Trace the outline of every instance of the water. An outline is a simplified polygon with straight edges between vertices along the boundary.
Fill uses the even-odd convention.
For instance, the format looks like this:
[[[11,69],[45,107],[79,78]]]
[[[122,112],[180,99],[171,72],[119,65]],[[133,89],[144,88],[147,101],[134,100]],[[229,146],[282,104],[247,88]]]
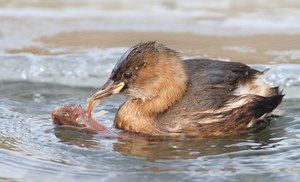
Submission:
[[[21,82],[7,82],[1,84],[0,96],[1,100],[0,113],[0,132],[1,178],[6,179],[13,179],[23,181],[41,181],[45,175],[48,181],[64,180],[75,181],[83,180],[96,181],[100,179],[112,181],[146,180],[153,181],[170,180],[189,181],[193,179],[208,179],[222,180],[257,179],[262,180],[283,179],[295,180],[299,177],[300,163],[299,153],[300,139],[300,115],[299,98],[285,99],[280,108],[285,112],[284,116],[273,120],[271,126],[259,133],[252,133],[241,136],[213,139],[182,141],[140,141],[139,143],[102,138],[96,135],[88,135],[71,131],[67,131],[56,128],[52,125],[49,114],[53,108],[61,103],[74,103],[85,104],[85,99],[91,90],[90,88],[79,88],[37,83]],[[115,113],[122,98],[112,98],[105,102],[99,109],[105,109],[111,112],[101,118],[101,122],[110,127]]]
[[[231,0],[221,1],[188,1],[184,3],[177,1],[142,1],[138,4],[133,1],[61,1],[13,1],[0,1],[0,153],[0,181],[141,181],[299,181],[300,177],[300,52],[299,2],[291,0],[282,2],[278,1],[237,1]],[[174,140],[160,141],[148,141],[142,138],[135,142],[104,138],[98,135],[90,135],[56,128],[51,122],[50,113],[54,107],[62,103],[74,103],[85,105],[87,96],[105,81],[116,61],[127,48],[143,40],[156,40],[182,52],[183,57],[205,57],[239,61],[261,70],[270,69],[263,79],[271,85],[279,85],[284,89],[285,97],[279,109],[283,116],[273,119],[270,126],[261,132],[222,138],[181,141]],[[114,116],[119,106],[124,100],[120,95],[109,99],[95,110],[106,109],[110,112],[99,119],[106,127],[111,127]]]

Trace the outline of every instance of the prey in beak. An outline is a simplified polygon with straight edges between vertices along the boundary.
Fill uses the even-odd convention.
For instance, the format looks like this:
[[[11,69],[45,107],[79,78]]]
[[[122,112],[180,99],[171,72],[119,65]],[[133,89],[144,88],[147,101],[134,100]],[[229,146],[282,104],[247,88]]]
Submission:
[[[148,59],[148,54],[152,55],[153,51],[152,49],[148,49],[147,54],[144,51],[144,47],[140,48],[138,45],[125,52],[117,62],[111,73],[107,82],[87,99],[88,103],[87,110],[88,115],[91,115],[93,108],[100,104],[104,99],[112,95],[119,94],[121,91],[125,95],[130,95],[134,94],[139,96],[140,92],[136,92],[135,83],[133,79],[137,77],[138,73],[143,68],[149,63],[144,61]],[[154,45],[155,42],[151,42],[146,46]],[[152,78],[147,77],[146,76],[145,81]],[[158,59],[155,56],[153,59]],[[150,56],[150,60],[153,58]]]
[[[98,90],[91,94],[87,100],[88,103],[87,110],[88,115],[90,116],[93,109],[95,107],[101,103],[104,99],[112,95],[119,94],[122,89],[124,88],[125,84],[124,82],[115,83],[114,81],[110,79],[101,87]]]

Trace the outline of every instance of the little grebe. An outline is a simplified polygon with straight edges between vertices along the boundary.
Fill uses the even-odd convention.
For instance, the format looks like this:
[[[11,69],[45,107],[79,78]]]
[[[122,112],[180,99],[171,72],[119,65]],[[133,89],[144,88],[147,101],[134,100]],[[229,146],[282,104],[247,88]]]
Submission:
[[[177,52],[160,44],[153,42],[147,42],[138,44],[127,51],[120,59],[115,66],[107,82],[99,89],[88,98],[88,113],[105,98],[112,95],[119,94],[123,94],[127,99],[119,109],[115,118],[115,127],[120,129],[151,136],[181,136],[202,137],[228,135],[241,132],[252,131],[265,128],[268,124],[267,116],[279,105],[283,97],[281,91],[276,87],[271,87],[260,80],[260,77],[263,73],[257,70],[253,69],[242,63],[203,59],[192,59],[182,60]]]

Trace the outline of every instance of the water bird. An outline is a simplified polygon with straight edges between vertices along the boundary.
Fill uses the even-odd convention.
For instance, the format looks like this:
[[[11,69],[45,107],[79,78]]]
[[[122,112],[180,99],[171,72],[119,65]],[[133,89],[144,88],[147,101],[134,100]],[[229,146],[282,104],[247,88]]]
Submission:
[[[104,99],[112,95],[121,94],[126,97],[126,101],[121,105],[116,114],[114,124],[116,128],[149,136],[176,136],[199,137],[216,137],[246,132],[255,131],[265,128],[269,123],[268,117],[277,106],[281,103],[283,96],[282,91],[277,87],[272,87],[262,81],[261,77],[264,73],[254,69],[242,63],[207,59],[187,59],[183,60],[178,52],[154,41],[150,41],[135,45],[123,54],[114,67],[106,83],[89,96],[88,101],[88,113]]]

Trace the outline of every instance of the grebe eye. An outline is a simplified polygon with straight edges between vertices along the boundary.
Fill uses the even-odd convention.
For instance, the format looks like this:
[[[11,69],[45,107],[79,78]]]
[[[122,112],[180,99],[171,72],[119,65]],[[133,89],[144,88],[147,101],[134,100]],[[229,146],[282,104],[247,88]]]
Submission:
[[[126,79],[130,79],[132,77],[132,73],[130,71],[126,71],[125,73],[124,71],[123,77]]]

